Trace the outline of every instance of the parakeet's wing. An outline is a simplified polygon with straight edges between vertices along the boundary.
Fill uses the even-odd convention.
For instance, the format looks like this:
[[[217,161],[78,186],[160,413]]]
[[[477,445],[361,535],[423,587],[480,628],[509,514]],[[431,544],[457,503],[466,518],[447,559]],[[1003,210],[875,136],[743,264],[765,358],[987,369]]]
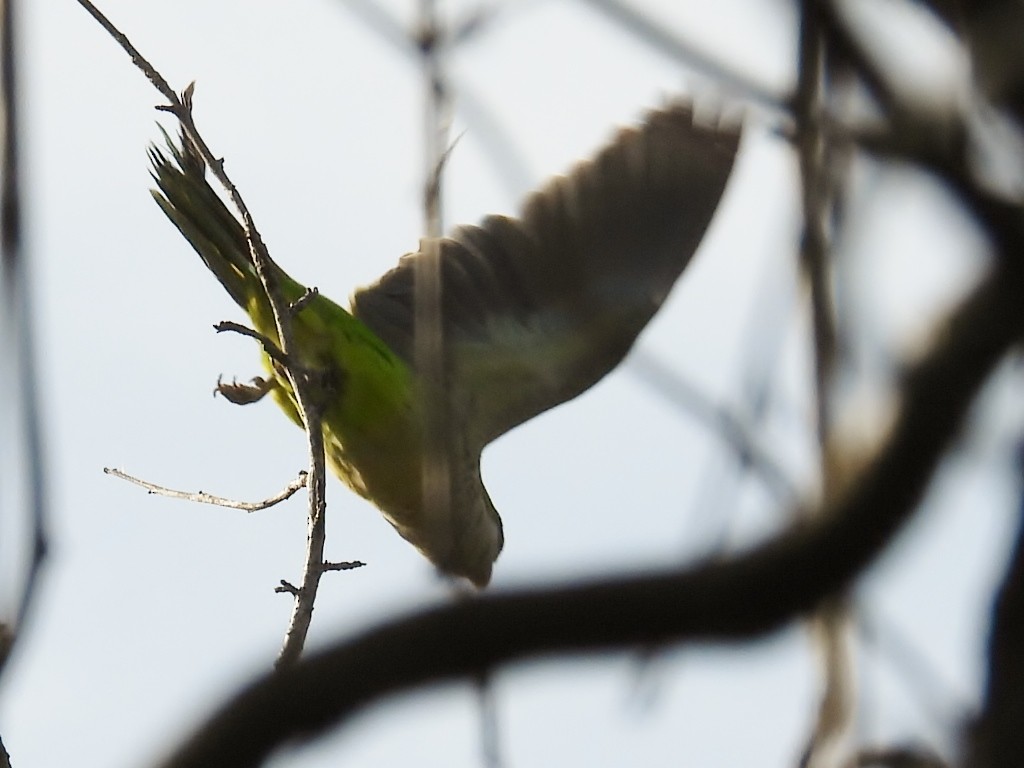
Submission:
[[[520,218],[488,217],[479,226],[461,228],[440,242],[441,304],[448,390],[454,407],[464,410],[464,422],[479,446],[534,416],[583,392],[618,364],[663,301],[695,251],[715,211],[732,168],[740,136],[739,125],[718,120],[706,124],[696,120],[690,105],[682,104],[650,113],[639,127],[622,130],[597,157],[556,178],[526,200]],[[418,254],[409,254],[375,284],[354,293],[352,312],[411,365],[414,341],[413,273]]]

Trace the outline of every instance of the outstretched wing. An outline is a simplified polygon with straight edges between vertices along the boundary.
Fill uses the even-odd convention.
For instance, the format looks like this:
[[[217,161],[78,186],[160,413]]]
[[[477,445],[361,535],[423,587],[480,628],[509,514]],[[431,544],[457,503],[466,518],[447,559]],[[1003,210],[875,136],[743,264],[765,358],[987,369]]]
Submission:
[[[441,304],[448,396],[472,434],[466,436],[479,447],[524,421],[583,392],[616,366],[662,303],[696,249],[716,209],[732,167],[740,136],[739,124],[699,123],[688,103],[650,113],[639,127],[621,130],[610,145],[591,160],[554,179],[524,202],[521,218],[488,217],[477,227],[462,227],[440,242]],[[413,273],[418,254],[409,254],[375,284],[354,293],[352,312],[412,365],[414,344]]]

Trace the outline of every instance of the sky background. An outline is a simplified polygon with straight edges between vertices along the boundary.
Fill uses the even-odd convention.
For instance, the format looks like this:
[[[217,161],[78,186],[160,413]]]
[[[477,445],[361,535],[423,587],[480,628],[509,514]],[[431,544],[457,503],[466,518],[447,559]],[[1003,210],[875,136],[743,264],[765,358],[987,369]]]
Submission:
[[[292,480],[305,463],[305,438],[269,402],[240,409],[211,394],[218,375],[246,379],[259,373],[257,349],[247,338],[213,333],[215,321],[244,319],[150,198],[145,149],[171,121],[152,110],[161,98],[75,0],[34,0],[23,5],[25,168],[37,336],[52,499],[51,553],[34,616],[0,685],[0,732],[17,765],[132,766],[153,761],[249,677],[270,669],[292,606],[273,586],[299,579],[305,539],[305,498],[253,514],[154,497],[101,472],[108,465],[168,486],[250,500],[268,497]],[[485,451],[482,472],[507,534],[492,589],[677,563],[757,540],[786,523],[786,508],[754,477],[737,475],[733,453],[720,437],[650,385],[651,358],[743,419],[767,374],[771,392],[764,418],[749,429],[803,494],[815,493],[806,325],[793,265],[800,230],[795,162],[771,110],[751,108],[733,179],[700,252],[624,366],[580,398],[516,429]],[[340,301],[416,248],[421,229],[423,86],[416,60],[341,0],[147,0],[106,0],[100,6],[178,90],[196,79],[196,123],[243,194],[275,259],[297,279]],[[800,626],[751,645],[671,649],[647,666],[628,654],[521,664],[497,674],[495,684],[502,755],[507,765],[792,766],[806,738],[817,689],[814,652]],[[958,452],[929,493],[924,513],[857,588],[857,603],[873,640],[858,643],[859,740],[925,743],[947,750],[955,719],[978,700],[989,595],[1005,560],[1017,491],[1009,468],[1022,413],[1014,395],[1021,373],[1008,365],[989,389]],[[745,95],[651,49],[581,1],[513,2],[448,59],[460,140],[446,169],[446,225],[514,211],[524,192],[596,150],[614,129],[674,96],[691,94],[710,110],[743,106]],[[841,422],[849,446],[877,434],[888,406],[890,374],[920,350],[932,321],[970,284],[985,259],[985,243],[937,186],[913,170],[855,166],[845,237],[838,245],[850,366],[841,383]],[[409,610],[449,599],[447,587],[370,506],[330,480],[327,558],[364,560],[368,567],[323,579],[310,640],[314,647]],[[276,757],[273,765],[479,766],[479,715],[471,686],[451,685],[381,703],[314,747]],[[633,3],[762,89],[782,95],[794,76],[796,39],[792,7],[781,0]],[[912,15],[887,35],[865,14],[869,38],[905,72],[908,87],[935,100],[958,98],[962,65],[938,30]],[[415,5],[394,0],[377,5],[403,24],[412,24]],[[11,563],[17,537],[0,528],[0,551]],[[456,19],[474,4],[449,2],[440,7]],[[480,112],[500,126],[505,140],[490,131]]]

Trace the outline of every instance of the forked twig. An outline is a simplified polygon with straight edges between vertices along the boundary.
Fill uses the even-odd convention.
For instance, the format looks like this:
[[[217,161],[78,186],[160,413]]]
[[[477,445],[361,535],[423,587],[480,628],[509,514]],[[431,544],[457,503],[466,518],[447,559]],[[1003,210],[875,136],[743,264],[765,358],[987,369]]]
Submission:
[[[227,192],[242,221],[250,251],[250,256],[271,308],[282,354],[286,360],[294,346],[289,305],[282,297],[270,268],[273,262],[245,203],[237,189],[225,172],[223,161],[215,157],[194,124],[191,108],[192,84],[179,96],[160,74],[116,27],[88,0],[77,0],[126,52],[169,104],[157,108],[172,113],[180,123],[183,134]],[[306,428],[310,467],[308,481],[309,498],[307,544],[302,583],[298,591],[284,642],[276,663],[279,667],[294,663],[301,653],[309,627],[322,568],[325,539],[325,472],[324,449],[320,410],[305,388],[304,379],[286,363],[283,367],[291,385],[298,414]]]

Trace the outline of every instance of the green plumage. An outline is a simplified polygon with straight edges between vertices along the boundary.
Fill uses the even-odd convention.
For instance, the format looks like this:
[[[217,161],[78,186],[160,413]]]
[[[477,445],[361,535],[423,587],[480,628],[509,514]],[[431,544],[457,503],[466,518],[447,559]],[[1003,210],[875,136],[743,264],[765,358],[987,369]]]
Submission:
[[[304,368],[316,372],[314,393],[320,393],[328,464],[347,485],[375,504],[392,510],[419,509],[419,463],[417,455],[419,419],[411,369],[362,323],[327,297],[315,294],[292,319],[294,342],[293,358]],[[195,154],[168,141],[168,154],[151,147],[150,158],[157,187],[152,193],[158,205],[183,234],[236,303],[250,316],[255,330],[279,344],[274,318],[251,259],[244,230],[206,180],[203,163]],[[262,360],[273,382],[272,395],[285,413],[302,427],[290,384],[283,370],[264,351]],[[271,274],[286,301],[293,303],[305,294],[306,289],[271,262]]]
[[[323,409],[325,445],[330,466],[345,483],[376,505],[399,533],[444,571],[485,586],[503,543],[502,523],[480,478],[480,454],[489,442],[528,419],[585,391],[622,361],[695,252],[723,193],[739,143],[739,125],[698,122],[687,103],[650,113],[640,127],[622,130],[598,156],[555,178],[525,201],[520,219],[490,216],[477,227],[460,227],[437,244],[440,269],[443,391],[426,400],[444,411],[428,421],[442,424],[451,503],[444,510],[423,502],[423,452],[425,424],[422,385],[415,363],[415,272],[423,254],[408,254],[375,284],[354,292],[350,312],[317,294],[294,315],[294,360],[315,374]],[[277,340],[268,302],[252,265],[243,228],[206,181],[204,165],[185,140],[180,147],[168,140],[168,154],[151,148],[156,200],[261,334]],[[294,421],[299,422],[288,380],[278,366],[264,354],[275,400]],[[270,273],[287,301],[295,302],[306,290],[274,264]]]

